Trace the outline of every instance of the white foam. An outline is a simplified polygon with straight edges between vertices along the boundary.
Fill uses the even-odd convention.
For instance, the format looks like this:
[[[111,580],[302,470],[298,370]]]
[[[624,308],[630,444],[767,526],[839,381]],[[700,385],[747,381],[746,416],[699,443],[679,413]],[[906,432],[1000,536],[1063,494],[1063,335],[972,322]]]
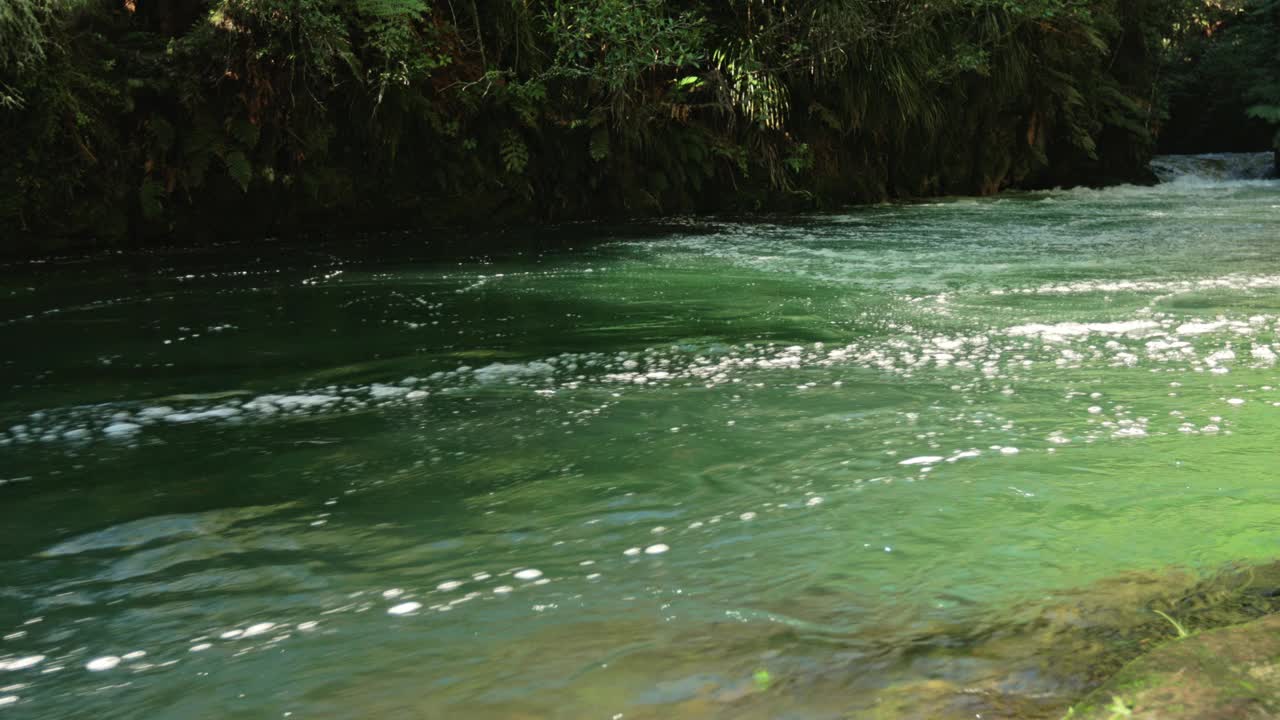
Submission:
[[[668,545],[664,544],[655,544],[645,548],[644,553],[650,555],[657,555],[665,553],[670,549]]]
[[[137,417],[141,419],[148,420],[159,419],[175,413],[177,411],[173,408],[168,406],[153,406],[142,409],[137,413]]]
[[[1068,322],[1051,325],[1041,324],[1030,324],[1011,327],[1006,332],[1013,337],[1031,337],[1038,336],[1047,341],[1063,341],[1068,338],[1088,336],[1092,334],[1113,335],[1131,335],[1159,329],[1159,323],[1147,320],[1131,320],[1122,322],[1100,323],[1084,323]]]
[[[438,584],[436,589],[439,591],[445,591],[445,592],[454,590],[462,586],[463,582],[454,580],[450,580]]]
[[[1200,322],[1184,323],[1175,330],[1178,335],[1199,335],[1217,331],[1227,326],[1227,321],[1223,320],[1209,322]]]
[[[125,422],[121,422],[108,425],[102,430],[106,435],[114,437],[121,437],[131,435],[141,430],[141,426],[133,423]]]
[[[85,666],[89,671],[96,672],[107,671],[115,668],[121,663],[121,658],[116,656],[103,656],[90,661]]]
[[[1136,426],[1119,429],[1112,433],[1113,437],[1121,439],[1126,438],[1137,438],[1146,437],[1148,434],[1144,428]]]
[[[945,460],[945,458],[941,456],[918,456],[899,462],[899,465],[905,466],[926,465],[931,465],[936,464]]]
[[[0,670],[6,670],[13,671],[31,668],[45,660],[46,656],[42,655],[33,655],[4,662],[0,662]]]
[[[377,399],[383,399],[407,396],[410,392],[409,388],[385,385],[375,383],[370,387],[369,392],[370,397]]]
[[[275,623],[264,622],[252,625],[244,630],[242,637],[251,637],[267,633],[276,627]]]
[[[414,613],[422,607],[421,603],[411,601],[399,604],[392,607],[387,610],[388,614],[397,615],[399,616]]]
[[[546,362],[532,362],[521,364],[515,364],[495,363],[474,371],[473,375],[476,380],[483,384],[493,384],[502,382],[510,384],[514,384],[526,380],[549,377],[554,374],[555,368]]]
[[[540,570],[534,569],[524,569],[514,573],[514,578],[527,581],[539,579],[543,574]]]

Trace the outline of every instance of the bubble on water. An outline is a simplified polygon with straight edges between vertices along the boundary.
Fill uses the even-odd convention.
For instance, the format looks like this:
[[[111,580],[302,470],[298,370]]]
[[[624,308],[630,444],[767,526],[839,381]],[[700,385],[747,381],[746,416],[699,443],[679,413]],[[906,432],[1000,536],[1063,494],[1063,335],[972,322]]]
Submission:
[[[308,621],[297,624],[296,628],[300,631],[309,631],[315,629],[318,625],[318,621]]]
[[[657,555],[665,553],[670,549],[668,545],[664,544],[655,544],[645,548],[644,553],[650,555]]]
[[[542,571],[535,569],[526,569],[515,572],[513,576],[517,579],[527,581],[536,580],[542,577]]]
[[[1245,404],[1245,400],[1237,398],[1232,398],[1227,401],[1229,405],[1236,406],[1240,406]]]
[[[411,601],[399,604],[392,607],[387,610],[388,614],[401,616],[413,613],[420,609],[422,607],[421,603]]]
[[[0,670],[8,670],[13,671],[27,669],[35,666],[47,659],[45,655],[35,655],[14,659],[7,662],[0,662]]]
[[[211,648],[213,646],[209,643],[200,643],[193,646],[189,648],[189,652],[202,652]]]
[[[739,516],[740,520],[745,521],[751,521],[757,517],[757,513],[753,512],[744,512]]]
[[[1020,453],[1019,449],[1015,447],[1002,447],[1000,450],[1001,454],[1006,455],[1015,455]]]
[[[20,698],[14,695],[9,695],[7,696],[0,697],[0,707],[14,704],[18,702]]]
[[[244,630],[243,637],[251,637],[264,634],[277,626],[274,623],[264,622],[252,625]]]
[[[141,426],[133,423],[125,422],[121,422],[108,425],[103,430],[104,434],[113,437],[124,437],[132,435],[141,430]]]
[[[903,466],[930,465],[942,462],[945,458],[941,456],[918,456],[899,462],[898,464]]]
[[[130,652],[121,657],[126,661],[131,661],[140,659],[146,656],[148,652],[139,650]]]
[[[243,630],[238,629],[234,629],[223,633],[219,636],[223,639],[234,639],[239,637],[243,634]]]
[[[638,556],[642,552],[641,548],[637,547],[632,547],[624,550],[623,554],[627,556]]]
[[[1138,438],[1145,437],[1149,434],[1144,428],[1135,426],[1122,428],[1112,433],[1112,437],[1117,438]]]
[[[398,588],[394,588],[383,591],[382,596],[387,599],[393,599],[403,594],[405,590]]]
[[[503,585],[494,588],[492,593],[499,594],[507,594],[513,592],[514,588],[510,586]]]
[[[821,497],[811,497],[806,501],[806,505],[810,507],[816,506],[822,504],[825,500]]]
[[[460,581],[450,580],[438,584],[436,588],[439,591],[446,592],[458,589],[464,584]]]
[[[1099,406],[1090,406],[1087,411],[1091,414],[1101,414],[1104,409]]]
[[[96,672],[111,670],[117,667],[121,663],[121,658],[114,656],[103,656],[90,661],[85,666],[89,671]]]

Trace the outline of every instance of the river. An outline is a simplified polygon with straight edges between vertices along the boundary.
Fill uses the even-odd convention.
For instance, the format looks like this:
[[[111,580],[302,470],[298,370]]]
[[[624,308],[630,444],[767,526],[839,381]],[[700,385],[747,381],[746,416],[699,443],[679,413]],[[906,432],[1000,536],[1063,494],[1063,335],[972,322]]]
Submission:
[[[996,651],[1001,630],[1097,583],[1172,568],[1206,574],[1226,563],[1273,558],[1279,549],[1276,441],[1280,427],[1280,181],[1257,179],[1269,155],[1160,158],[1161,186],[1041,192],[880,206],[795,218],[697,219],[626,228],[579,226],[528,232],[553,247],[536,252],[457,250],[441,261],[433,233],[307,246],[247,242],[209,249],[55,259],[0,267],[0,523],[0,718],[745,718],[930,717],[914,703],[938,693],[958,718],[997,696],[1058,712],[1081,688],[1036,665],[1031,650]]]

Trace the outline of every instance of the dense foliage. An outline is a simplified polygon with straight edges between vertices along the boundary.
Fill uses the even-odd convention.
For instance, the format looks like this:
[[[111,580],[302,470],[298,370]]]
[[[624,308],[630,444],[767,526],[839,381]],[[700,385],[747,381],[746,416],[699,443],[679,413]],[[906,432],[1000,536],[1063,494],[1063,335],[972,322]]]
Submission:
[[[1173,119],[1162,131],[1161,146],[1171,152],[1260,150],[1270,147],[1280,150],[1280,0],[1234,0],[1204,4],[1184,25],[1171,63],[1169,84]]]
[[[380,223],[539,220],[730,209],[807,207],[944,193],[989,193],[1011,185],[1093,183],[1141,176],[1165,112],[1158,81],[1166,43],[1193,3],[1158,0],[320,0],[0,0],[0,232],[108,239],[230,231],[278,232],[341,218]],[[1254,112],[1264,118],[1276,108],[1261,94]]]

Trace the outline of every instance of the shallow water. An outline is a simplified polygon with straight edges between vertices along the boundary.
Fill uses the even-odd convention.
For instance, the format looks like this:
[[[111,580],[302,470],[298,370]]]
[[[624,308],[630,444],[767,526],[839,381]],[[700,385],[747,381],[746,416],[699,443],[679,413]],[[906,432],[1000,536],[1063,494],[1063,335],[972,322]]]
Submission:
[[[0,269],[0,523],[0,717],[188,718],[197,717],[740,718],[929,717],[911,703],[957,689],[1062,704],[1079,688],[991,638],[1107,577],[1178,566],[1196,573],[1277,554],[1274,441],[1280,426],[1280,181],[1240,179],[1266,158],[1165,159],[1165,185],[1050,192],[867,208],[788,221],[693,221],[649,229],[575,228],[557,231],[593,242],[562,250],[431,261],[433,237],[303,248],[251,243],[198,252],[56,261]]]

